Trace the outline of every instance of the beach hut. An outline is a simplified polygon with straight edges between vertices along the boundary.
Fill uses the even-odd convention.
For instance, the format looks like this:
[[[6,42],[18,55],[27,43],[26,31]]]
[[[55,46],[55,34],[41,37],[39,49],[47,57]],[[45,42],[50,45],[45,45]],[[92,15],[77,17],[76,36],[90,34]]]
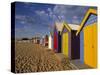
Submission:
[[[41,37],[40,40],[40,44],[41,46],[43,44],[42,40],[43,41]]]
[[[42,45],[45,46],[45,36],[43,36],[42,39]]]
[[[32,43],[35,43],[35,37],[32,38]]]
[[[80,25],[80,27],[76,34],[78,37],[79,34],[83,36],[84,37],[80,39],[84,41],[80,41],[80,43],[84,43],[83,44],[80,49],[81,49],[80,54],[81,54],[80,58],[81,57],[80,59],[82,63],[84,63],[90,66],[91,67],[96,68],[97,66],[97,10],[95,9],[90,8],[86,13]],[[82,33],[84,34],[81,34]]]
[[[61,53],[61,32],[63,25],[63,23],[55,23],[53,35],[53,47],[54,51],[59,53],[60,51]]]
[[[36,43],[39,44],[40,44],[40,37],[37,37]]]
[[[34,37],[33,39],[32,37],[33,43],[38,44],[40,44],[40,37]]]
[[[40,45],[44,46],[44,37],[43,35],[40,39]]]
[[[48,35],[45,35],[44,42],[44,44],[47,48],[48,46]]]
[[[62,53],[66,55],[68,58],[73,59],[80,59],[80,36],[78,36],[80,35],[76,36],[76,33],[79,27],[79,25],[73,24],[71,24],[63,23],[63,27],[61,35],[62,35]]]
[[[53,49],[53,36],[51,31],[49,37],[49,42],[48,40],[49,44],[48,48],[50,49]]]
[[[36,44],[36,37],[33,37],[32,40],[33,43]]]

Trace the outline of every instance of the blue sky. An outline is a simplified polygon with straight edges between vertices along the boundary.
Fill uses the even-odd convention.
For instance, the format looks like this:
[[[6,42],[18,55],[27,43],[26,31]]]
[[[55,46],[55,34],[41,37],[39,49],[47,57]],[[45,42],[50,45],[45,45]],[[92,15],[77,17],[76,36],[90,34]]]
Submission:
[[[55,22],[59,22],[66,21],[68,23],[76,24],[80,24],[81,21],[84,15],[88,9],[89,8],[91,7],[87,6],[80,6],[64,5],[48,4],[32,3],[16,2],[15,7],[15,34],[16,38],[21,38],[26,37],[31,38],[36,35],[38,34],[38,35],[42,36],[50,33],[49,32],[49,31],[53,31],[52,30]]]

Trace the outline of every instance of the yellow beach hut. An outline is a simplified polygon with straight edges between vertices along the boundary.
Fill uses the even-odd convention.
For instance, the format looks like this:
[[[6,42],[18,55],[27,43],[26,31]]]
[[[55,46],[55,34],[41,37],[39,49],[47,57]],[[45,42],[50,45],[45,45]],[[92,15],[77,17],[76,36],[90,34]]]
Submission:
[[[66,55],[68,58],[73,59],[80,59],[80,36],[78,36],[80,35],[76,36],[76,33],[79,27],[79,25],[72,24],[68,24],[64,22],[63,25],[62,34],[61,32],[62,38],[62,53]]]
[[[85,15],[80,25],[80,27],[77,32],[76,35],[78,36],[80,33],[81,32],[83,31],[83,39],[84,41],[83,42],[84,50],[81,50],[81,55],[84,57],[80,59],[83,60],[85,64],[89,65],[91,67],[96,68],[97,66],[97,10],[95,9],[90,8]]]

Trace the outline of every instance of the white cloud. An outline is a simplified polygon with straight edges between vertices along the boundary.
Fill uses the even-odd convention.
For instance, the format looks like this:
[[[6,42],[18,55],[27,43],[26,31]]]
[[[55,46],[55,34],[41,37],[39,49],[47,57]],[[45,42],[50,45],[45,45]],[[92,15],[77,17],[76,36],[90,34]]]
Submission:
[[[24,21],[19,22],[22,24],[23,24],[27,23]]]
[[[15,19],[21,20],[25,20],[23,19],[27,18],[23,15],[17,15],[16,14]]]
[[[20,15],[16,15],[15,17],[16,21],[20,21],[18,22],[24,25],[25,24],[29,25],[34,23],[34,17],[30,16]]]
[[[51,12],[52,11],[51,8],[48,8],[47,11]]]
[[[53,9],[49,8],[47,8],[47,11],[49,12],[47,12],[43,10],[39,11],[41,10],[36,11],[36,15],[37,14],[41,17],[51,18],[53,21],[61,21],[65,20],[66,15],[65,17],[66,13],[67,15],[66,6],[62,5],[61,6],[57,5],[55,5]]]
[[[48,12],[47,14],[44,10],[39,11],[41,10],[39,10],[35,11],[36,14],[40,16],[48,16]]]
[[[66,21],[73,20],[71,22],[75,23],[79,23],[79,21],[78,20],[83,16],[81,15],[85,15],[83,13],[87,12],[86,11],[87,6],[86,8],[84,7],[83,7],[79,6],[81,7],[75,6],[67,5],[69,6],[61,5],[55,5],[53,9],[51,8],[47,8],[47,12],[43,10],[41,11],[36,11],[37,14],[45,18],[50,18],[54,21]]]
[[[66,7],[63,5],[58,6],[60,5],[56,5],[56,7],[55,5],[53,9],[49,8],[48,7],[49,15],[54,21],[58,20],[56,21],[61,21],[65,20],[65,17],[67,16],[65,16],[67,12],[66,11]]]
[[[61,15],[65,15],[67,13],[66,10],[66,6],[62,5],[61,6],[57,5],[56,5],[53,10],[54,14],[55,14],[59,15],[57,14]]]

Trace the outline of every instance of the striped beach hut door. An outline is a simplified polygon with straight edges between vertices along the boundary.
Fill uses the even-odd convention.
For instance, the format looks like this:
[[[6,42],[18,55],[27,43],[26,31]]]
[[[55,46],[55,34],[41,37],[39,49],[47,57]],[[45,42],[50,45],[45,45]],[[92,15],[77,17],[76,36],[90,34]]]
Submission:
[[[62,50],[63,54],[65,54],[68,58],[68,33],[66,32],[67,33],[63,33],[62,40]]]

